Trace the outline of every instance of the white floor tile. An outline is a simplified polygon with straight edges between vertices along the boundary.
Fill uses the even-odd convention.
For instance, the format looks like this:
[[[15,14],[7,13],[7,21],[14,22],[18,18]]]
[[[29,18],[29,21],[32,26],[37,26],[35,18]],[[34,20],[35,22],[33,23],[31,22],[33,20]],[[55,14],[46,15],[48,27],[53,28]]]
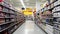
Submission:
[[[37,26],[34,22],[35,21],[27,20],[24,24],[17,29],[13,34],[46,34],[38,27]]]

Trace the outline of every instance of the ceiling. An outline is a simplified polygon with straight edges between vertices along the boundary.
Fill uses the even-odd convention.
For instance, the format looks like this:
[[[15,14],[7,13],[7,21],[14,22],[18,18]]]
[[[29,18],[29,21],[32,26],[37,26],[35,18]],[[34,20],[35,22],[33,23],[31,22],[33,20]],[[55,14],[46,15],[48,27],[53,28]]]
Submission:
[[[34,8],[36,4],[36,0],[23,0],[25,7],[30,7]],[[13,5],[13,6],[22,8],[23,7],[20,1],[21,0],[11,0],[11,1]]]
[[[34,8],[36,7],[36,1],[39,1],[41,4],[47,1],[45,0],[23,0],[25,7],[29,7]],[[11,3],[14,7],[21,8],[23,7],[20,1],[21,0],[5,0]]]

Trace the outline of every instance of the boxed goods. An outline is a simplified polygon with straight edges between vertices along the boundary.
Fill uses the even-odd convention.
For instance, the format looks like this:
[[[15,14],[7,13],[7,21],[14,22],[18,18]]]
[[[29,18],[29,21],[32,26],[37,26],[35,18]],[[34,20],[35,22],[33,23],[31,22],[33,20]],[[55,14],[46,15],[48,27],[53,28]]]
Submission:
[[[5,15],[5,14],[0,12],[0,17],[4,17]]]
[[[50,4],[51,3],[55,1],[58,1],[56,0],[50,0]]]
[[[10,16],[9,14],[5,14],[6,19],[7,17],[11,17]]]
[[[10,10],[10,13],[14,13],[14,11]]]
[[[13,18],[16,16],[14,15],[9,15]]]
[[[59,5],[60,3],[60,1],[59,0],[55,2],[54,5],[55,6]]]
[[[15,19],[11,19],[11,21],[15,21]]]
[[[0,24],[5,22],[5,19],[0,19]]]
[[[10,20],[9,19],[5,19],[5,22],[9,22]]]
[[[54,4],[51,4],[51,8],[55,7],[54,6]]]
[[[60,17],[60,12],[59,13],[55,13],[54,12],[53,17]]]
[[[51,11],[55,12],[60,11],[60,6],[56,7]]]
[[[1,5],[0,7],[0,11],[3,11],[3,7]]]
[[[3,12],[8,12],[8,9],[7,8],[3,8]]]

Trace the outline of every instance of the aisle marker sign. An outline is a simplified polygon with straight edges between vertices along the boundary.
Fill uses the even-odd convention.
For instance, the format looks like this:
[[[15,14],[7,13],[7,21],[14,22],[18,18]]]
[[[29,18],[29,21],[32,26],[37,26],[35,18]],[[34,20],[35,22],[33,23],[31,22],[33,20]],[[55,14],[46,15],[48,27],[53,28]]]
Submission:
[[[32,15],[33,13],[31,8],[26,8],[26,10],[23,10],[24,15]]]

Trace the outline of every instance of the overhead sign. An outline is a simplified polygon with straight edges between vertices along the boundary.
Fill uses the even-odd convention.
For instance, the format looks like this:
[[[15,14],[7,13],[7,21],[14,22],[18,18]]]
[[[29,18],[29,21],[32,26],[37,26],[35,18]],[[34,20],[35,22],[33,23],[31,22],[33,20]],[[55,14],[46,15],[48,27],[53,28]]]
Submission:
[[[32,15],[33,13],[31,8],[26,8],[26,10],[23,10],[24,15]]]

